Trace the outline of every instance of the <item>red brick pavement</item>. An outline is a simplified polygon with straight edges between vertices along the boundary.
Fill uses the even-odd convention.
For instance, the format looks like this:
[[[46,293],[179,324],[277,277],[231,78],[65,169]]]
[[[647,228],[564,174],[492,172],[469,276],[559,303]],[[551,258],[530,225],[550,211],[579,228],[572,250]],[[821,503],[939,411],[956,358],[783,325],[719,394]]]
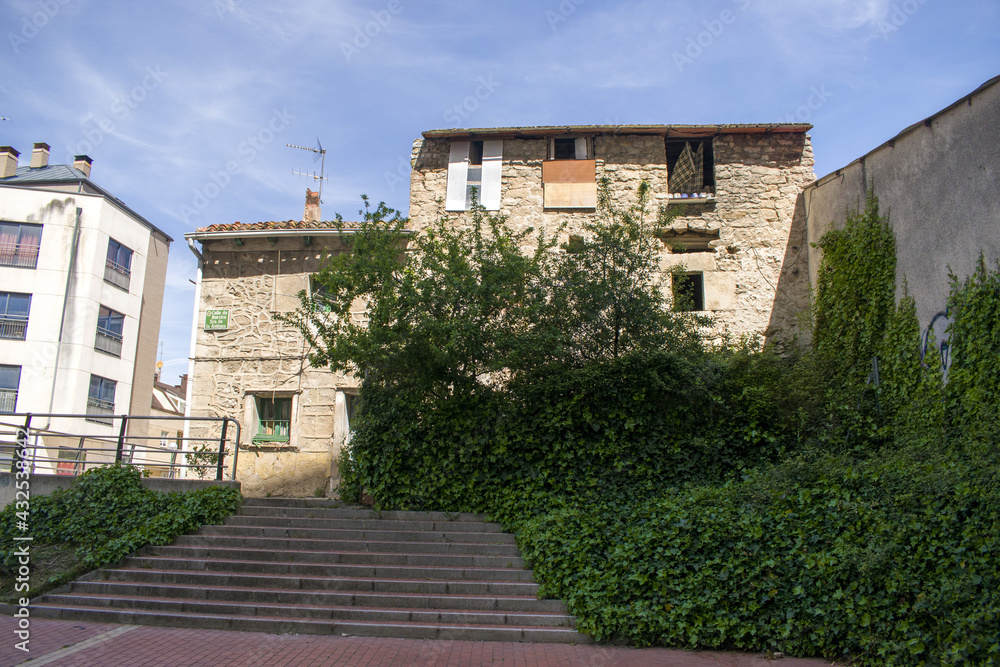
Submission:
[[[351,667],[391,665],[420,667],[488,665],[492,667],[547,666],[588,667],[818,667],[829,663],[821,660],[785,658],[779,662],[769,661],[758,655],[714,652],[692,652],[660,648],[640,649],[586,645],[544,644],[396,639],[310,635],[271,635],[257,633],[118,625],[39,619],[30,619],[30,654],[15,649],[17,619],[0,615],[0,667],[14,666],[30,659],[28,667],[178,667],[201,666],[224,667],[315,667],[331,665]]]

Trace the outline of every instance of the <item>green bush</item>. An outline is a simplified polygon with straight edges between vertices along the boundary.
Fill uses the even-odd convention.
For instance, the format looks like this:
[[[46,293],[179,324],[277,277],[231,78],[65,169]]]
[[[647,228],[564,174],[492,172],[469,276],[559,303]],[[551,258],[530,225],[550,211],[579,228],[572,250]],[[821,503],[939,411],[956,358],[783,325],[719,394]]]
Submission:
[[[239,490],[227,487],[212,487],[184,493],[160,493],[142,487],[140,469],[128,465],[116,464],[86,471],[69,488],[57,490],[49,496],[32,496],[28,523],[33,544],[66,543],[77,547],[81,561],[91,569],[116,561],[142,546],[167,544],[179,534],[195,531],[201,525],[221,522],[240,507]],[[2,566],[7,573],[16,571],[17,559],[13,552],[14,537],[24,535],[17,527],[16,507],[12,504],[0,511],[0,542],[3,546]]]

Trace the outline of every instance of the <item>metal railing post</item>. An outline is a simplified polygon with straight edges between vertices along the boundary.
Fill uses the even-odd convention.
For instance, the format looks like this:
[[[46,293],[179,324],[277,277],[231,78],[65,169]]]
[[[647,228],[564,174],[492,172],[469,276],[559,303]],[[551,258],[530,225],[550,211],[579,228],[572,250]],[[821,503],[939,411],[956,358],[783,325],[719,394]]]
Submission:
[[[237,467],[239,448],[241,437],[241,425],[239,421],[233,420],[236,427],[236,437],[234,441],[234,451],[232,475],[231,479],[236,482],[237,476]]]
[[[222,430],[220,440],[220,446],[217,464],[217,473],[216,480],[223,480],[223,475],[224,457],[226,437],[228,422],[228,418],[223,418]]]
[[[16,439],[17,443],[16,448],[11,460],[10,473],[17,473],[17,462],[19,458],[23,462],[27,460],[28,433],[29,433],[32,414],[27,413],[23,429],[18,430]]]
[[[124,444],[128,419],[128,415],[124,415],[121,417],[122,421],[119,436],[117,443],[116,455],[115,462],[119,464],[122,460]]]

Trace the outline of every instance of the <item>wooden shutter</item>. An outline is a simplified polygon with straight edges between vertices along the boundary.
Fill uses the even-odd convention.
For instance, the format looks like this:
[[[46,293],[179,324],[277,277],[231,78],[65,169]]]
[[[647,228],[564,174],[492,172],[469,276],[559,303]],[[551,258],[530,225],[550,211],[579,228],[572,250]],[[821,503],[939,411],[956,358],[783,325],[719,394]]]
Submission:
[[[468,209],[466,198],[470,145],[470,141],[452,141],[450,147],[446,201],[446,211],[463,211]]]
[[[500,210],[501,194],[502,156],[502,140],[489,140],[483,142],[483,157],[480,201],[485,209],[495,211]]]
[[[579,160],[583,160],[588,159],[587,145],[588,141],[586,137],[579,137],[575,139],[575,157]]]

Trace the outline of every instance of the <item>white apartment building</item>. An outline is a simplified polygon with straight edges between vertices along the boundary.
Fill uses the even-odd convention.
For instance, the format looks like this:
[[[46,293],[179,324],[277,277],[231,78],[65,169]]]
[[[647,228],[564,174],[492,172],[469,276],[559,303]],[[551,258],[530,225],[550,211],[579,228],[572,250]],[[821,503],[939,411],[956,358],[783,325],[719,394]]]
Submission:
[[[3,413],[59,413],[87,415],[82,420],[35,418],[30,426],[63,433],[118,436],[109,416],[122,414],[149,415],[170,237],[90,179],[91,158],[77,155],[73,165],[48,165],[49,145],[36,142],[29,165],[18,167],[19,152],[8,146],[0,147],[0,422],[14,422]],[[78,444],[46,436],[40,457],[67,458],[65,449]],[[130,422],[128,436],[146,436],[147,421]]]

